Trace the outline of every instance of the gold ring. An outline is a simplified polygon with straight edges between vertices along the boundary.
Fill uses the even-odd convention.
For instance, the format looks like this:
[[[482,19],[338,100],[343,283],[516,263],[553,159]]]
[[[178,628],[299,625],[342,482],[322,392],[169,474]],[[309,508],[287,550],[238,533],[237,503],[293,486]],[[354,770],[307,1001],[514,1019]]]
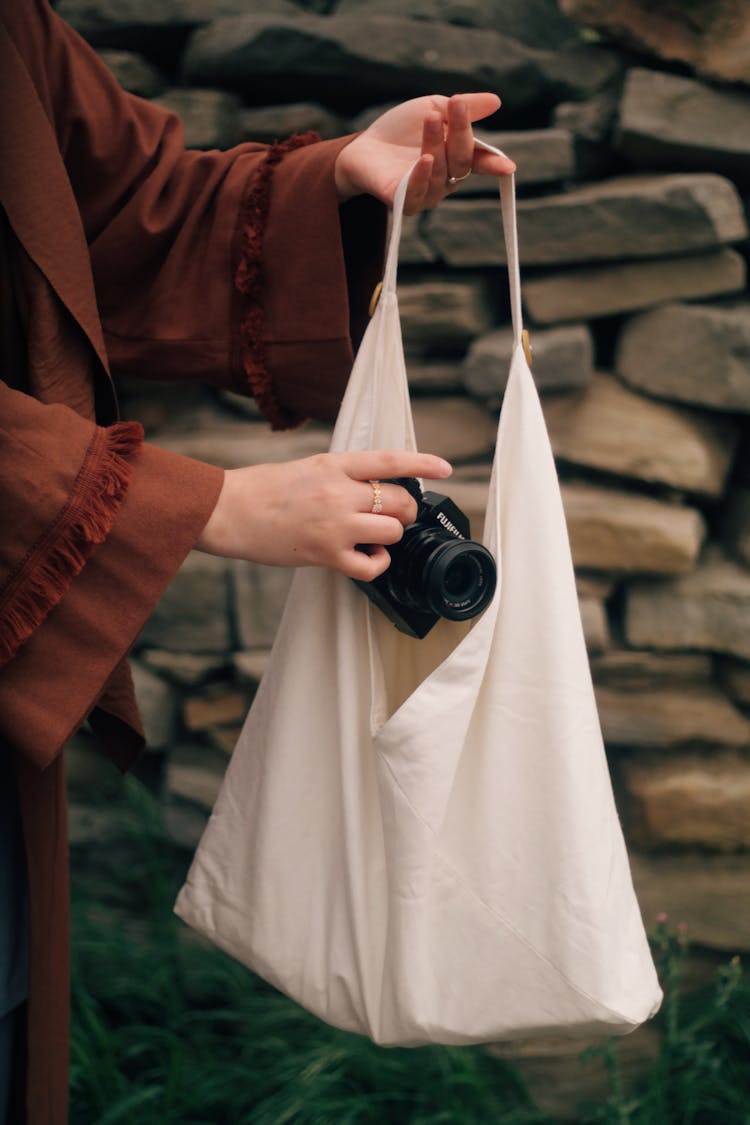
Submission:
[[[373,500],[371,510],[371,514],[380,514],[382,511],[382,507],[381,484],[379,480],[370,480],[369,483],[371,485],[373,493]]]
[[[455,186],[468,178],[472,173],[471,167],[464,175],[460,176],[449,176],[447,179],[447,184],[451,186]]]

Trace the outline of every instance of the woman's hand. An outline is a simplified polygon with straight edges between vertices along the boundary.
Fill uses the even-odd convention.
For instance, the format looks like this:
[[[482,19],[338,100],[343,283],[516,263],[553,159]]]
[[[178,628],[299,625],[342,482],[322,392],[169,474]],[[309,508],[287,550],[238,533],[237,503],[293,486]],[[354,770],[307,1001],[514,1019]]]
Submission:
[[[219,500],[196,546],[207,553],[282,566],[318,565],[333,568],[352,578],[370,581],[388,568],[390,556],[385,548],[401,540],[404,527],[416,519],[416,503],[404,488],[384,482],[379,488],[380,514],[373,514],[376,491],[370,481],[396,477],[423,477],[437,480],[451,475],[451,465],[435,455],[394,451],[323,454],[287,463],[267,464],[227,471]],[[356,544],[371,544],[369,554],[356,550]]]
[[[513,172],[516,166],[510,159],[475,149],[471,123],[493,113],[500,107],[500,99],[493,93],[470,93],[450,97],[435,95],[412,99],[386,112],[340,152],[335,165],[336,184],[341,202],[359,194],[371,194],[391,207],[397,186],[410,166],[418,160],[410,179],[405,202],[405,213],[410,214],[434,206],[455,188],[447,182],[450,177],[461,178],[471,171],[497,176]]]

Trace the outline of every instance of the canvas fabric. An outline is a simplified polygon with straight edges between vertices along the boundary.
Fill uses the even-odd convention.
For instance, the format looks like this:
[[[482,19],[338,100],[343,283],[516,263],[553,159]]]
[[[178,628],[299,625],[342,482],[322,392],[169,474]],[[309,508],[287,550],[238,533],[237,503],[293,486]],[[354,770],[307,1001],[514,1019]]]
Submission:
[[[613,798],[589,668],[557,475],[535,385],[524,353],[513,179],[504,177],[501,190],[515,342],[492,468],[483,540],[498,562],[498,590],[484,614],[469,624],[443,621],[422,641],[400,634],[347,577],[320,568],[297,571],[270,660],[176,908],[181,918],[322,1019],[383,1044],[468,1043],[550,1034],[626,1033],[656,1012],[661,995],[630,874],[628,858]],[[415,447],[395,282],[406,177],[397,196],[382,294],[358,355],[332,437],[332,451]]]

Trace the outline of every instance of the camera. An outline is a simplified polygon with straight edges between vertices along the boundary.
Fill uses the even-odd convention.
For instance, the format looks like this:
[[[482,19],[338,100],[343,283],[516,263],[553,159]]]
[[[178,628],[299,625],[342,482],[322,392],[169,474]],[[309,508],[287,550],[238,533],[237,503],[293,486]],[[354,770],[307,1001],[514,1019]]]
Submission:
[[[470,540],[470,524],[468,518],[450,498],[435,492],[423,492],[416,478],[394,478],[386,482],[404,486],[418,503],[417,521],[405,527],[402,540],[388,548],[391,559],[389,568],[371,582],[354,581],[399,630],[413,637],[423,638],[441,617],[461,621],[475,617],[487,607],[495,592],[497,577],[496,566],[492,554],[481,544]]]

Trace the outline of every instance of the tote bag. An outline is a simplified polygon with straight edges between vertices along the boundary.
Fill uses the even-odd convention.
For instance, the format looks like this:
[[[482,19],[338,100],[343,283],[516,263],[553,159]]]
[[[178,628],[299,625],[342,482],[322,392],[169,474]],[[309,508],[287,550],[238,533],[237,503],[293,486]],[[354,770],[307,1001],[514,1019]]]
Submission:
[[[482,541],[498,561],[498,587],[489,608],[470,625],[442,620],[422,641],[403,635],[344,575],[313,567],[296,571],[270,660],[175,910],[186,922],[322,1019],[386,1045],[461,1044],[553,1033],[624,1033],[654,1014],[661,996],[635,895],[606,763],[587,659],[558,481],[537,393],[523,350],[513,180],[505,177],[501,193],[510,280],[515,346],[498,431]],[[415,447],[396,293],[396,270],[406,178],[397,193],[382,294],[359,351],[332,438],[332,451]]]

